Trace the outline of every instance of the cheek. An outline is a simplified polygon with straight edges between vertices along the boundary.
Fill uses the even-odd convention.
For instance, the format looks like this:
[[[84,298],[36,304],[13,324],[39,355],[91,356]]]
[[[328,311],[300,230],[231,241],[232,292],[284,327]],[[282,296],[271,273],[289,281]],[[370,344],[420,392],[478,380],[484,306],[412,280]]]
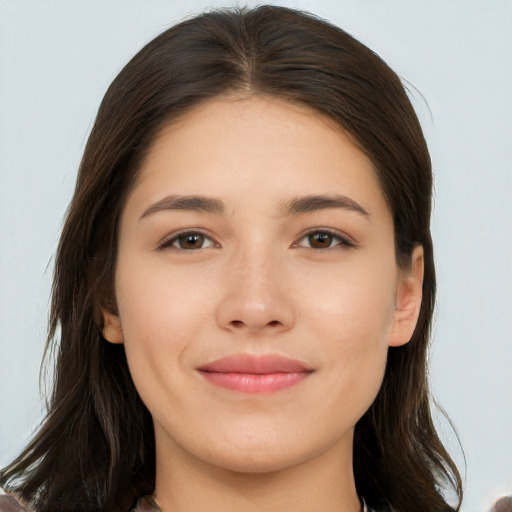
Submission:
[[[150,267],[127,259],[119,262],[116,277],[116,297],[123,331],[124,343],[131,374],[137,388],[143,399],[157,386],[163,385],[163,381],[173,382],[184,359],[195,349],[193,341],[198,339],[211,317],[210,306],[211,301],[203,289],[195,285],[193,276],[178,272],[161,271],[157,265]]]
[[[388,266],[377,259],[366,258],[369,261],[362,261],[322,276],[312,273],[309,278],[311,282],[303,284],[303,292],[308,290],[308,294],[302,293],[305,298],[303,314],[308,315],[316,328],[323,331],[321,338],[332,341],[339,350],[361,351],[370,350],[382,345],[387,346],[395,309],[395,298],[398,275],[393,259]],[[325,286],[318,286],[323,282]]]
[[[197,273],[189,272],[171,266],[164,261],[154,261],[149,264],[143,260],[139,262],[137,258],[127,257],[119,261],[116,276],[116,296],[126,343],[137,343],[142,340],[147,343],[159,343],[176,338],[187,338],[186,334],[198,328],[206,319],[209,299],[205,292],[204,279],[198,281]]]
[[[329,377],[329,393],[322,393],[324,404],[322,410],[325,416],[317,422],[324,425],[324,431],[331,432],[343,431],[352,428],[365,413],[374,401],[382,384],[386,365],[388,349],[386,332],[388,319],[363,308],[356,310],[355,308],[332,317],[331,327],[322,333],[323,348],[329,357],[323,369],[324,375]],[[315,407],[313,399],[310,407]]]
[[[336,313],[329,314],[324,324],[331,326],[321,334],[324,345],[324,349],[331,356],[327,364],[332,371],[339,376],[339,382],[341,386],[350,383],[357,389],[363,390],[368,387],[371,394],[378,391],[386,362],[391,321],[388,305],[371,297],[361,303],[352,300],[349,306]]]
[[[365,265],[363,272],[353,268],[349,275],[335,276],[331,281],[329,294],[315,294],[309,298],[309,327],[328,358],[325,362],[326,368],[332,378],[332,385],[330,399],[335,410],[348,407],[357,412],[356,416],[363,414],[373,401],[381,385],[386,365],[389,338],[393,321],[393,315],[395,308],[395,273],[392,266],[387,267],[385,272],[378,266]]]

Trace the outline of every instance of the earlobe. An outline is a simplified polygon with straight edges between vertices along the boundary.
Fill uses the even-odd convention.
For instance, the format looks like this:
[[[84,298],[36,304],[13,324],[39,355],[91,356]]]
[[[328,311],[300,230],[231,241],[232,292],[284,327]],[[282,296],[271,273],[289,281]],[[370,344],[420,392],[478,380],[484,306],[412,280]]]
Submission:
[[[112,313],[102,309],[103,320],[103,324],[102,333],[104,338],[111,343],[116,344],[122,344],[124,341],[122,329],[120,320],[118,315]]]
[[[410,268],[403,272],[397,287],[396,307],[395,309],[391,334],[389,342],[389,346],[396,347],[404,345],[408,343],[412,337],[416,326],[421,308],[424,271],[424,254],[422,246],[416,246],[412,252]]]

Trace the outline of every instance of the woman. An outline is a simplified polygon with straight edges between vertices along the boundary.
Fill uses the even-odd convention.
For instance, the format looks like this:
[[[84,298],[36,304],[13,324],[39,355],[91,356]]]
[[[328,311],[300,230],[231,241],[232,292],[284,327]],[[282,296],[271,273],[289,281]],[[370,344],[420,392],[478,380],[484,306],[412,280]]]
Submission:
[[[155,38],[128,63],[106,93],[85,151],[57,255],[49,340],[58,354],[54,391],[47,418],[29,447],[2,474],[2,486],[38,511],[197,510],[337,510],[458,511],[462,495],[460,475],[437,435],[431,419],[426,373],[426,355],[435,294],[435,280],[430,229],[432,175],[428,151],[417,118],[397,76],[375,54],[341,30],[311,16],[284,8],[265,6],[250,10],[214,11],[183,22]],[[450,505],[443,494],[454,489],[459,505]]]

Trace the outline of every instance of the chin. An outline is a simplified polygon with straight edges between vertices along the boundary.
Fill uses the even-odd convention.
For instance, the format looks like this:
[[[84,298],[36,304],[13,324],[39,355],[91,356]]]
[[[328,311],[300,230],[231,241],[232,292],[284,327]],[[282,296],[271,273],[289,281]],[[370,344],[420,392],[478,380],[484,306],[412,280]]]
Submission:
[[[314,439],[314,435],[306,436],[296,436],[292,434],[280,435],[275,430],[272,435],[248,435],[240,437],[232,436],[229,443],[209,443],[210,450],[201,452],[205,462],[231,472],[243,474],[268,474],[290,469],[319,456],[330,449],[336,442],[324,444],[324,439]],[[352,438],[348,439],[350,446]]]
[[[247,451],[243,453],[230,454],[224,453],[214,457],[212,461],[213,464],[230,472],[241,474],[270,474],[285,470],[298,465],[309,458],[295,453],[278,453],[274,450],[265,449],[258,451]]]

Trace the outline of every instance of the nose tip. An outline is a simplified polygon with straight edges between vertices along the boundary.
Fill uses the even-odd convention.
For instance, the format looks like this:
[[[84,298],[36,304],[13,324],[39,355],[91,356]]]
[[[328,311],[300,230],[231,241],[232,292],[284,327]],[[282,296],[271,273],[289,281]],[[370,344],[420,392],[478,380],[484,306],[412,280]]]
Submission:
[[[295,324],[295,315],[293,301],[282,282],[269,276],[260,273],[250,276],[246,275],[244,280],[226,288],[226,292],[219,302],[217,310],[217,320],[221,327],[238,333],[244,331],[255,333],[262,331],[278,332],[290,329]]]

